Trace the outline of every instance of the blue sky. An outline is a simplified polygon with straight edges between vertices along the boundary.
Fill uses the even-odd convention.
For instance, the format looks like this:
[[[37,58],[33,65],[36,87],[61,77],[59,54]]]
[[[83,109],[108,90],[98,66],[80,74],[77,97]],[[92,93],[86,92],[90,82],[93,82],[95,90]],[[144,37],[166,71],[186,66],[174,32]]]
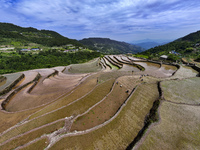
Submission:
[[[15,24],[24,27],[34,27],[38,29],[44,29],[53,30],[67,37],[75,39],[79,39],[91,37],[105,37],[121,41],[129,42],[144,39],[176,39],[195,31],[200,30],[200,0],[0,0],[0,22],[6,22]]]

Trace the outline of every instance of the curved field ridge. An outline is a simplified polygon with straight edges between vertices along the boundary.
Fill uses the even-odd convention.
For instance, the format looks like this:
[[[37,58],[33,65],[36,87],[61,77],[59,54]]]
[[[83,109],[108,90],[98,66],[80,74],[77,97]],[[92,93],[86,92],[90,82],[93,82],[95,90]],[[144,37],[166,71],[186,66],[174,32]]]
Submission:
[[[42,75],[39,81],[31,82],[33,84],[30,86],[26,86],[16,93],[15,94],[10,101],[6,107],[7,112],[8,111],[13,112],[30,109],[30,108],[34,108],[51,102],[58,97],[63,94],[68,92],[74,88],[85,75],[75,75],[75,76],[63,74],[58,72],[54,70],[45,70],[48,71],[46,74],[44,70],[38,70],[39,74],[43,74]]]
[[[1,86],[0,87],[0,95],[2,95],[10,91],[18,82],[24,78],[24,74],[22,73],[14,73],[12,74],[8,74],[3,76],[6,77],[6,83]]]
[[[115,150],[122,149],[160,149],[160,147],[167,149],[199,149],[199,134],[200,119],[198,114],[200,105],[199,84],[200,84],[198,68],[188,66],[173,64],[164,64],[122,55],[106,55],[105,57],[95,59],[87,63],[62,66],[51,68],[30,70],[15,74],[15,78],[9,80],[11,84],[23,74],[23,78],[12,86],[11,91],[1,96],[1,103],[7,101],[4,106],[5,110],[0,111],[1,122],[0,123],[0,149],[43,149],[47,150],[52,149],[111,149]],[[7,82],[10,75],[5,75],[7,79],[2,82]],[[1,83],[3,87],[6,83]]]
[[[70,67],[68,69],[64,70],[64,73],[86,73],[97,72],[101,70],[100,60],[99,58],[94,60],[93,60],[89,62],[81,64],[76,64],[70,65]]]
[[[49,149],[63,149],[65,145],[59,144],[65,142],[67,147],[70,148],[76,147],[79,148],[83,147],[87,149],[110,149],[108,148],[117,149],[125,149],[127,146],[129,142],[131,142],[132,137],[136,136],[140,129],[143,125],[143,121],[145,117],[145,116],[149,111],[154,101],[158,96],[158,90],[156,93],[156,83],[155,86],[155,91],[151,93],[151,97],[150,95],[147,99],[143,97],[145,95],[141,94],[143,87],[147,90],[146,91],[145,93],[152,89],[153,85],[152,84],[150,85],[146,85],[142,86],[136,90],[134,94],[131,97],[125,106],[117,116],[117,117],[103,127],[99,128],[96,130],[92,132],[79,134],[71,136],[70,135],[60,140]],[[142,110],[144,111],[138,111],[140,110],[140,106],[142,106]],[[132,112],[137,112],[137,111],[141,113],[136,114]],[[110,139],[112,136],[112,140]],[[140,116],[139,118],[137,117]],[[122,131],[124,132],[119,132]]]

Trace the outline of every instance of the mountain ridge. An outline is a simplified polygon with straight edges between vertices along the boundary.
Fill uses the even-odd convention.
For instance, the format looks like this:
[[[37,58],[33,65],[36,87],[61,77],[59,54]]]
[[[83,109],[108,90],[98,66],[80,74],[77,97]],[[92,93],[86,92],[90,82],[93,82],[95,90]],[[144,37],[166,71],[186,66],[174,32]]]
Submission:
[[[22,27],[9,23],[0,23],[0,37],[1,39],[0,44],[8,44],[14,41],[15,42],[20,42],[21,45],[26,45],[31,42],[48,46],[59,46],[68,44],[72,44],[76,46],[83,46],[76,40],[67,38],[54,31],[48,30],[43,30],[45,29],[39,30],[38,29],[31,27]]]
[[[93,37],[89,37],[91,38],[85,38],[81,40],[78,41],[81,43],[87,46],[91,49],[93,49],[100,52],[104,53],[113,54],[120,54],[133,53],[137,53],[142,51],[144,49],[138,46],[134,45],[124,42],[114,40],[107,38]]]
[[[142,54],[147,56],[151,58],[159,57],[161,55],[167,55],[174,58],[175,60],[180,59],[180,57],[189,57],[194,58],[196,59],[199,54],[200,56],[200,30],[195,32],[194,32],[187,35],[183,37],[177,39],[171,42],[161,46],[157,46],[141,53]]]

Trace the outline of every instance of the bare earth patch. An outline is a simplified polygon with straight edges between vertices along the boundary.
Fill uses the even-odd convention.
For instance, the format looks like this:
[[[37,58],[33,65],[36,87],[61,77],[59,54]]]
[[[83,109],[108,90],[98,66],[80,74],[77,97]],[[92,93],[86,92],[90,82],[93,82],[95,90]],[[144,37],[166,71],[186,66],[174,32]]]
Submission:
[[[181,80],[175,80],[165,81],[161,83],[161,86],[163,90],[164,95],[163,95],[165,99],[170,101],[178,103],[191,104],[200,104],[200,87],[199,89],[200,82],[200,78],[196,77],[197,78],[193,78]]]
[[[163,149],[167,150],[178,149],[200,149],[200,144],[199,146],[200,138],[200,117],[199,115],[200,107],[194,106],[183,105],[173,104],[169,102],[163,102],[160,108],[160,121],[157,125],[153,125],[149,128],[148,132],[144,138],[134,149],[145,150],[153,149],[154,150],[158,150]]]
[[[152,62],[148,62],[141,59],[119,55],[115,56],[112,55],[102,59],[97,58],[87,63],[43,69],[38,69],[26,71],[19,73],[5,75],[7,78],[0,88],[2,91],[22,75],[24,75],[22,80],[14,85],[10,92],[1,97],[0,102],[6,104],[1,107],[6,109],[0,111],[0,149],[43,149],[47,150],[52,149],[111,149],[115,150],[131,148],[136,149],[193,149],[200,149],[199,143],[200,135],[200,119],[199,115],[200,107],[200,87],[199,89],[200,79],[196,76],[200,73],[189,67],[182,65],[179,67]]]

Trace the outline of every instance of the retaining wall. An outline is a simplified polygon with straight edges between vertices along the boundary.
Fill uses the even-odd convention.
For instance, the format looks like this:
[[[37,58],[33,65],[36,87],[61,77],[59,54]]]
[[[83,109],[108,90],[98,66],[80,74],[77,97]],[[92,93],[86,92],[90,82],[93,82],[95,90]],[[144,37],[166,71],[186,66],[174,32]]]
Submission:
[[[10,91],[11,91],[12,88],[20,81],[24,78],[24,74],[21,75],[21,76],[12,83],[6,87],[6,88],[1,91],[0,90],[0,95],[2,95],[8,93]]]
[[[39,72],[38,74],[34,79],[33,81],[27,83],[22,86],[20,86],[20,87],[16,89],[10,94],[9,95],[2,103],[1,105],[3,110],[6,110],[6,106],[14,95],[22,89],[30,84],[34,82],[37,82],[41,76],[40,76]],[[33,89],[32,87],[31,91]]]
[[[105,59],[106,59],[113,65],[119,68],[120,69],[123,67],[119,65],[110,59],[110,57],[105,57]]]
[[[122,61],[117,58],[114,56],[115,59],[120,62],[126,64],[132,65],[138,68],[139,70],[144,71],[145,69],[143,66],[136,64],[130,61],[125,61],[127,60]]]

